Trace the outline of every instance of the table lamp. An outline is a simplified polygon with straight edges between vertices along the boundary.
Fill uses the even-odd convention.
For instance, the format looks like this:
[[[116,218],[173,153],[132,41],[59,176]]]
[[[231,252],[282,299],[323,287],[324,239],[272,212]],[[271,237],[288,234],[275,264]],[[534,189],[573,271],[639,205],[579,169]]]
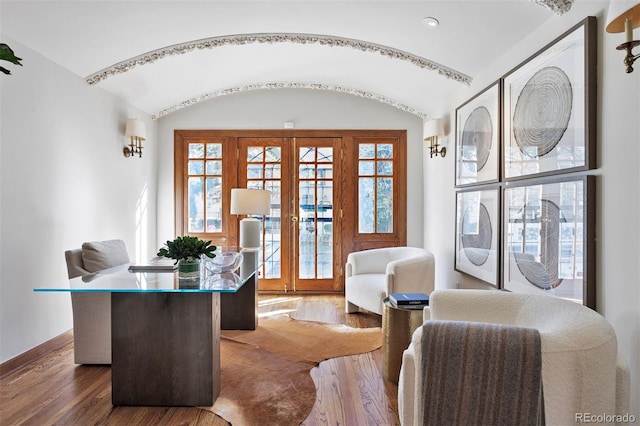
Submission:
[[[271,192],[266,190],[251,189],[243,188],[235,188],[231,190],[230,213],[236,215],[248,215],[240,221],[240,247],[246,250],[258,250],[260,247],[260,229],[261,221],[250,215],[268,215],[270,212],[270,206]]]

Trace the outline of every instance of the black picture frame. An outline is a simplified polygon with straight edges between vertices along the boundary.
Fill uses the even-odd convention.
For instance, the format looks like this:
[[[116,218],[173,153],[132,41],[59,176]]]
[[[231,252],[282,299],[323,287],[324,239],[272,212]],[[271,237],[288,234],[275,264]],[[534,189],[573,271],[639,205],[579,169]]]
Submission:
[[[592,169],[596,168],[596,114],[597,30],[595,17],[588,17],[539,51],[503,77],[502,101],[503,105],[503,148],[502,175],[504,181],[545,176]]]
[[[456,192],[456,228],[454,269],[475,277],[499,289],[500,265],[500,231],[501,227],[500,192],[499,185],[480,188],[470,188]]]
[[[501,141],[502,99],[501,86],[501,80],[498,80],[479,93],[456,109],[455,179],[455,186],[459,187],[496,182],[500,180]]]
[[[507,184],[503,190],[502,207],[503,211],[502,252],[502,288],[513,292],[539,294],[547,294],[572,300],[595,309],[595,176],[571,176],[557,179],[520,181]]]

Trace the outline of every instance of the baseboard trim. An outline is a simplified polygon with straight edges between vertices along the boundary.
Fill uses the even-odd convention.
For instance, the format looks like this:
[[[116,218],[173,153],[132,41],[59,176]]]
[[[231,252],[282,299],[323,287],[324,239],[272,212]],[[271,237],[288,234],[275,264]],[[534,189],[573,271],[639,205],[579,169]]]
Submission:
[[[41,358],[49,353],[62,348],[67,345],[73,342],[73,334],[72,330],[70,330],[45,342],[9,360],[1,364],[0,365],[0,379],[4,378],[10,374],[20,369]]]

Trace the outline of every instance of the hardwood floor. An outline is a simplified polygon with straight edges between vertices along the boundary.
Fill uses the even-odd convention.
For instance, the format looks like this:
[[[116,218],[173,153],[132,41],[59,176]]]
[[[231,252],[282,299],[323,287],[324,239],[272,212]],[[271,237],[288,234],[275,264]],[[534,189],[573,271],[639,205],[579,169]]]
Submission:
[[[111,402],[111,376],[109,367],[78,365],[73,364],[73,347],[70,343],[15,371],[0,380],[0,422],[2,426],[27,425],[228,425],[225,421],[208,411],[195,408],[171,407],[112,407]],[[398,425],[397,404],[397,386],[382,379],[382,349],[369,353],[332,359],[323,362],[310,372],[317,389],[316,404],[303,424],[307,426],[324,425]],[[295,319],[340,323],[361,328],[381,326],[381,316],[365,313],[347,315],[344,311],[344,298],[340,296],[308,296],[260,296],[259,314],[263,316],[278,313],[288,313]]]

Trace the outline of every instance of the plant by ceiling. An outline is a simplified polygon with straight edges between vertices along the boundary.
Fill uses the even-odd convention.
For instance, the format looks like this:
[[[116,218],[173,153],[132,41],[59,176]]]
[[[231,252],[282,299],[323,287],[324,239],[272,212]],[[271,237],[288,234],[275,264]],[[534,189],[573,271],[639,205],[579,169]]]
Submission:
[[[4,43],[0,43],[0,60],[8,61],[16,65],[22,66],[23,65],[19,62],[23,59],[16,56],[13,51],[8,45]],[[1,66],[0,67],[0,71],[3,73],[8,75],[11,74],[11,71]]]

